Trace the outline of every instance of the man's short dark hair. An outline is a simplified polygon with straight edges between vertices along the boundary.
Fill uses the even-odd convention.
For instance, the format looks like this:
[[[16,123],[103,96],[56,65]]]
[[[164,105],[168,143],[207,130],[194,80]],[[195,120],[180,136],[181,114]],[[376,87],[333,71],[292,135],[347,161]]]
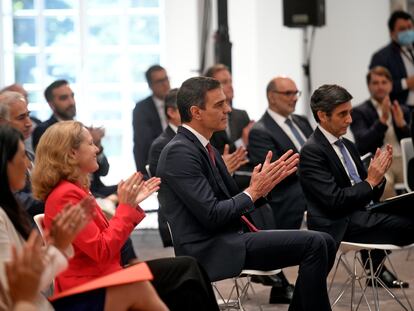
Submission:
[[[411,15],[407,12],[401,10],[395,11],[394,11],[389,18],[388,23],[388,28],[391,33],[393,31],[397,20],[400,19],[409,20],[413,21],[413,19]]]
[[[213,78],[215,74],[221,71],[225,70],[229,71],[229,67],[225,66],[227,65],[222,64],[218,63],[220,64],[216,64],[208,68],[203,76]]]
[[[171,89],[165,98],[165,114],[167,118],[168,119],[169,119],[168,110],[170,108],[177,109],[177,94],[179,90],[178,88],[173,88],[175,89]]]
[[[389,70],[386,68],[382,66],[376,66],[372,68],[371,68],[367,74],[366,79],[368,85],[371,81],[372,77],[373,74],[384,77],[391,82],[392,82],[392,76]]]
[[[312,112],[316,122],[320,122],[319,118],[317,114],[318,111],[323,111],[329,116],[336,107],[341,104],[348,102],[353,98],[351,94],[344,88],[340,86],[336,85],[329,85],[325,84],[315,90],[311,97],[311,102],[310,104]]]
[[[216,89],[222,87],[219,81],[212,78],[204,77],[194,77],[184,81],[179,90],[177,96],[177,104],[179,111],[182,123],[189,122],[192,120],[192,117],[190,109],[193,106],[197,106],[204,110],[205,106],[205,98],[208,91]]]
[[[67,80],[61,79],[53,82],[45,89],[44,94],[45,98],[47,102],[52,102],[53,100],[53,90],[62,86],[63,85],[68,85],[69,83]]]
[[[151,77],[153,72],[163,70],[165,71],[165,69],[161,66],[157,64],[149,67],[145,73],[146,80],[149,86],[151,86],[152,82],[152,77]]]

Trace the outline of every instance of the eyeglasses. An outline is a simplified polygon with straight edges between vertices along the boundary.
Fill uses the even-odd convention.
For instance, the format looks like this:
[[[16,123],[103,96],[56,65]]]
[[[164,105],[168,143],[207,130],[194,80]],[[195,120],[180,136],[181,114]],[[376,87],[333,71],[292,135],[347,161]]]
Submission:
[[[300,97],[302,93],[302,92],[298,90],[296,91],[286,91],[282,92],[274,90],[272,92],[276,93],[281,94],[288,97]]]

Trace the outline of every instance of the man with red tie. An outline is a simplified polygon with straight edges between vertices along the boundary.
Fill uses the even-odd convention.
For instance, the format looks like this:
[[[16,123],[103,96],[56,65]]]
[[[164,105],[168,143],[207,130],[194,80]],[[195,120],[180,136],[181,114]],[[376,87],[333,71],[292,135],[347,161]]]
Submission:
[[[162,182],[159,194],[159,199],[171,228],[176,254],[194,256],[208,272],[211,282],[236,276],[244,269],[271,270],[299,264],[299,273],[291,305],[289,310],[331,310],[326,285],[326,278],[335,258],[335,243],[329,235],[317,232],[292,230],[286,231],[269,230],[263,231],[257,230],[248,218],[248,213],[264,203],[263,197],[281,181],[296,170],[298,155],[289,151],[272,163],[270,151],[265,162],[256,166],[253,171],[250,185],[241,193],[229,174],[219,153],[209,142],[213,132],[226,129],[227,117],[232,108],[225,103],[225,96],[219,81],[204,77],[197,77],[186,80],[181,86],[177,96],[177,104],[182,122],[177,134],[163,150],[157,168],[157,176],[161,177]]]

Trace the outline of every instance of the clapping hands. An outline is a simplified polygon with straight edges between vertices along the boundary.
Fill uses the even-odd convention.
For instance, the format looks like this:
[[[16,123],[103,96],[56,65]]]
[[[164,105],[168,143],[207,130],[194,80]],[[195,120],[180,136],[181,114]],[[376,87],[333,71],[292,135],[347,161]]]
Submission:
[[[120,204],[127,204],[135,208],[137,205],[159,189],[159,186],[161,182],[160,178],[156,177],[151,178],[145,182],[142,175],[139,171],[130,176],[126,181],[121,181],[118,185],[118,196]]]
[[[299,155],[291,150],[289,150],[281,156],[278,160],[271,162],[273,152],[269,151],[263,164],[264,165],[260,164],[255,167],[253,171],[252,176],[249,187],[245,190],[251,195],[253,201],[257,200],[260,197],[267,195],[275,186],[292,173],[296,172],[299,159]]]

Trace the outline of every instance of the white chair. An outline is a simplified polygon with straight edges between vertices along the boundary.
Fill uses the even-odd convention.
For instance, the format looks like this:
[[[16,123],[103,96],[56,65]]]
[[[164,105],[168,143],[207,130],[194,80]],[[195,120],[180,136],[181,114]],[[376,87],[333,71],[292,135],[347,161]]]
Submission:
[[[44,214],[42,213],[43,214],[38,214],[33,217],[35,223],[43,239],[44,239],[44,222],[43,224],[44,218]]]
[[[404,304],[399,297],[397,297],[393,291],[385,285],[383,281],[379,278],[379,274],[386,261],[388,262],[391,272],[397,274],[388,255],[388,251],[403,250],[414,247],[414,244],[402,247],[390,244],[372,244],[348,242],[341,242],[339,250],[339,254],[329,287],[329,292],[332,297],[332,287],[339,265],[343,266],[348,274],[347,279],[341,287],[338,294],[332,299],[332,308],[334,307],[351,286],[351,311],[358,310],[363,298],[369,310],[371,310],[370,302],[367,296],[367,282],[369,279],[372,285],[372,297],[374,304],[374,310],[379,311],[380,307],[379,301],[378,288],[382,288],[405,310],[414,310],[409,300],[405,290],[401,285],[401,288],[405,302]],[[375,249],[383,250],[385,254],[385,258],[378,268],[374,272],[371,255],[371,251]],[[369,255],[366,263],[362,261],[358,254],[361,250],[367,250]],[[354,310],[354,301],[357,287],[360,290],[361,294]],[[345,255],[351,251],[353,252],[352,263],[349,262]],[[367,273],[365,267],[370,267]]]
[[[248,290],[250,289],[254,295],[255,294],[251,280],[251,276],[268,276],[277,274],[281,272],[281,269],[271,270],[267,271],[259,270],[245,269],[241,271],[239,276],[232,278],[233,285],[228,295],[224,295],[219,289],[217,283],[221,281],[216,282],[212,282],[212,286],[216,295],[218,304],[221,310],[228,310],[233,309],[237,310],[244,311],[243,303],[248,297]],[[262,310],[262,308],[259,304],[259,310]]]
[[[408,181],[408,163],[413,157],[414,159],[414,149],[412,140],[411,136],[407,138],[403,138],[400,142],[402,153],[403,174],[404,185],[407,191],[409,192],[413,191],[410,187]]]

